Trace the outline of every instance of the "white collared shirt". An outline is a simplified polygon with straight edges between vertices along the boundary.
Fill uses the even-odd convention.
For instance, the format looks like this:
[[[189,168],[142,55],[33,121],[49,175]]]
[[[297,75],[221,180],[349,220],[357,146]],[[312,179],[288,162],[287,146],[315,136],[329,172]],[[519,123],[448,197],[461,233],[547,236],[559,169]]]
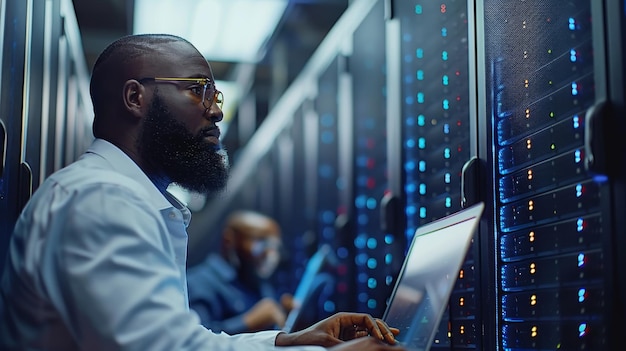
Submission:
[[[196,314],[188,309],[185,272],[187,245],[186,229],[191,217],[189,210],[168,193],[165,197],[134,162],[118,148],[104,140],[96,139],[87,152],[76,162],[50,176],[35,193],[16,223],[0,287],[0,350],[126,350],[149,351],[168,350],[273,350],[277,331],[235,335],[217,334],[202,327]],[[320,350],[320,347],[300,347],[293,350]]]

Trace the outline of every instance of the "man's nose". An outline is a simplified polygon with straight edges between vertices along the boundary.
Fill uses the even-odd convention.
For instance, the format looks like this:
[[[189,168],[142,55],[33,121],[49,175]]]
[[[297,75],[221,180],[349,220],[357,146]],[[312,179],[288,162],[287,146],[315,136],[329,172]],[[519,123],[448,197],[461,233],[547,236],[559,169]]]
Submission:
[[[205,116],[209,119],[214,123],[217,123],[223,120],[223,111],[216,105],[218,104],[213,104],[210,108],[205,110]]]

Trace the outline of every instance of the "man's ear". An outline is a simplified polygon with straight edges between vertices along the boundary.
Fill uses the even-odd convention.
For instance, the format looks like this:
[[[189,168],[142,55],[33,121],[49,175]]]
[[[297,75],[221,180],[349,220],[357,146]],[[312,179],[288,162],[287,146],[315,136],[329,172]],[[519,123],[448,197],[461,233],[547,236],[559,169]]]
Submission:
[[[129,80],[124,83],[123,89],[123,101],[125,109],[137,117],[143,116],[143,111],[145,107],[145,89],[143,85],[136,80]]]

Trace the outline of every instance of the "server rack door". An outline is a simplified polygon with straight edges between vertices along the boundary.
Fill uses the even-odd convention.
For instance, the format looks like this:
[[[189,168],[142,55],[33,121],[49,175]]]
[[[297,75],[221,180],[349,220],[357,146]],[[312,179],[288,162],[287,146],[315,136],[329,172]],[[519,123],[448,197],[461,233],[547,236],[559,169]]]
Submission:
[[[453,0],[441,2],[415,1],[394,1],[394,14],[400,20],[402,67],[402,109],[403,183],[406,200],[406,232],[407,242],[411,241],[416,228],[423,224],[445,216],[461,209],[461,175],[463,167],[470,157],[469,68],[468,27],[468,1]],[[432,349],[480,349],[480,322],[478,317],[479,291],[477,261],[477,246],[473,244],[461,270],[447,310],[433,344]]]
[[[392,287],[391,283],[397,272],[393,272],[390,260],[394,257],[389,244],[394,236],[381,232],[380,211],[381,201],[388,190],[388,178],[386,160],[386,97],[385,22],[383,1],[378,1],[356,30],[353,37],[354,42],[352,55],[349,60],[349,70],[353,79],[354,147],[354,210],[353,217],[355,225],[354,250],[354,258],[356,265],[357,311],[367,312],[375,316],[382,316]]]
[[[0,182],[0,234],[1,264],[5,263],[4,258],[13,227],[23,203],[20,199],[28,196],[21,194],[20,177],[25,176],[20,168],[22,157],[22,130],[23,126],[22,115],[23,107],[22,102],[26,49],[26,35],[27,1],[5,1],[1,3],[4,28],[2,28],[2,70],[0,90],[0,122],[2,122],[3,135],[2,140],[3,150],[3,166]]]
[[[314,109],[317,115],[317,162],[316,173],[318,189],[316,196],[316,216],[315,216],[317,236],[320,246],[326,244],[333,248],[338,256],[345,258],[348,252],[347,245],[352,243],[341,236],[337,226],[337,220],[340,215],[345,215],[345,208],[340,208],[339,193],[346,190],[346,182],[340,178],[339,163],[339,139],[347,136],[339,135],[339,123],[338,119],[339,109],[338,99],[339,93],[339,57],[336,57],[320,75],[317,83],[318,87],[318,92],[314,102]],[[335,290],[322,307],[320,317],[326,316],[338,311],[351,309],[345,296],[354,296],[350,291],[348,265],[343,262],[335,268],[334,276],[336,281]]]
[[[586,110],[594,104],[597,98],[598,77],[594,75],[595,53],[592,33],[595,26],[602,26],[602,18],[592,13],[590,0],[562,1],[529,1],[515,2],[487,0],[479,2],[478,18],[484,31],[478,35],[485,52],[483,72],[478,81],[485,83],[486,117],[490,123],[490,149],[493,153],[494,207],[497,292],[497,348],[505,350],[602,350],[607,349],[606,308],[610,305],[604,290],[612,268],[607,263],[605,238],[609,234],[605,223],[611,221],[602,204],[606,186],[591,179],[584,169],[584,118]]]

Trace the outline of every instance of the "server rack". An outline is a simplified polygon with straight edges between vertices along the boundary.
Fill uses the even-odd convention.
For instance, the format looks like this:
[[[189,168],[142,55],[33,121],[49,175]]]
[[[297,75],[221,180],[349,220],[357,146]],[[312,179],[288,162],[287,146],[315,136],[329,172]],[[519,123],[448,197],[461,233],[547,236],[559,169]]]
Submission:
[[[353,50],[349,60],[349,69],[353,82],[353,104],[354,152],[353,156],[354,168],[353,182],[354,192],[353,202],[354,212],[352,216],[354,223],[354,261],[356,272],[356,310],[369,313],[375,316],[382,316],[399,267],[396,263],[399,256],[394,251],[396,238],[392,233],[384,232],[381,221],[382,201],[389,189],[387,161],[387,144],[391,141],[387,138],[386,109],[387,92],[386,61],[385,50],[386,46],[384,1],[378,1],[353,33]]]
[[[616,350],[616,331],[609,322],[622,293],[614,289],[617,268],[611,249],[624,232],[624,227],[615,226],[612,212],[625,210],[612,208],[611,197],[624,198],[624,193],[615,193],[609,183],[592,177],[584,164],[591,151],[585,143],[588,110],[603,99],[606,82],[603,42],[605,38],[606,14],[603,9],[611,2],[573,1],[527,1],[511,2],[487,0],[477,2],[478,47],[485,54],[478,57],[479,116],[486,126],[479,132],[486,142],[481,153],[488,160],[493,181],[490,192],[493,196],[493,230],[492,245],[495,267],[488,269],[493,273],[496,307],[483,306],[494,313],[495,321],[484,321],[494,335],[489,348],[507,350]]]
[[[400,25],[401,69],[401,84],[402,166],[401,176],[405,201],[406,241],[410,242],[417,227],[457,211],[461,209],[461,177],[464,165],[470,158],[471,153],[470,84],[469,48],[470,38],[469,18],[472,10],[464,0],[442,2],[414,1],[394,1],[393,14]],[[472,245],[458,278],[449,304],[434,341],[432,349],[481,349],[480,338],[478,261],[479,253],[477,245]]]

